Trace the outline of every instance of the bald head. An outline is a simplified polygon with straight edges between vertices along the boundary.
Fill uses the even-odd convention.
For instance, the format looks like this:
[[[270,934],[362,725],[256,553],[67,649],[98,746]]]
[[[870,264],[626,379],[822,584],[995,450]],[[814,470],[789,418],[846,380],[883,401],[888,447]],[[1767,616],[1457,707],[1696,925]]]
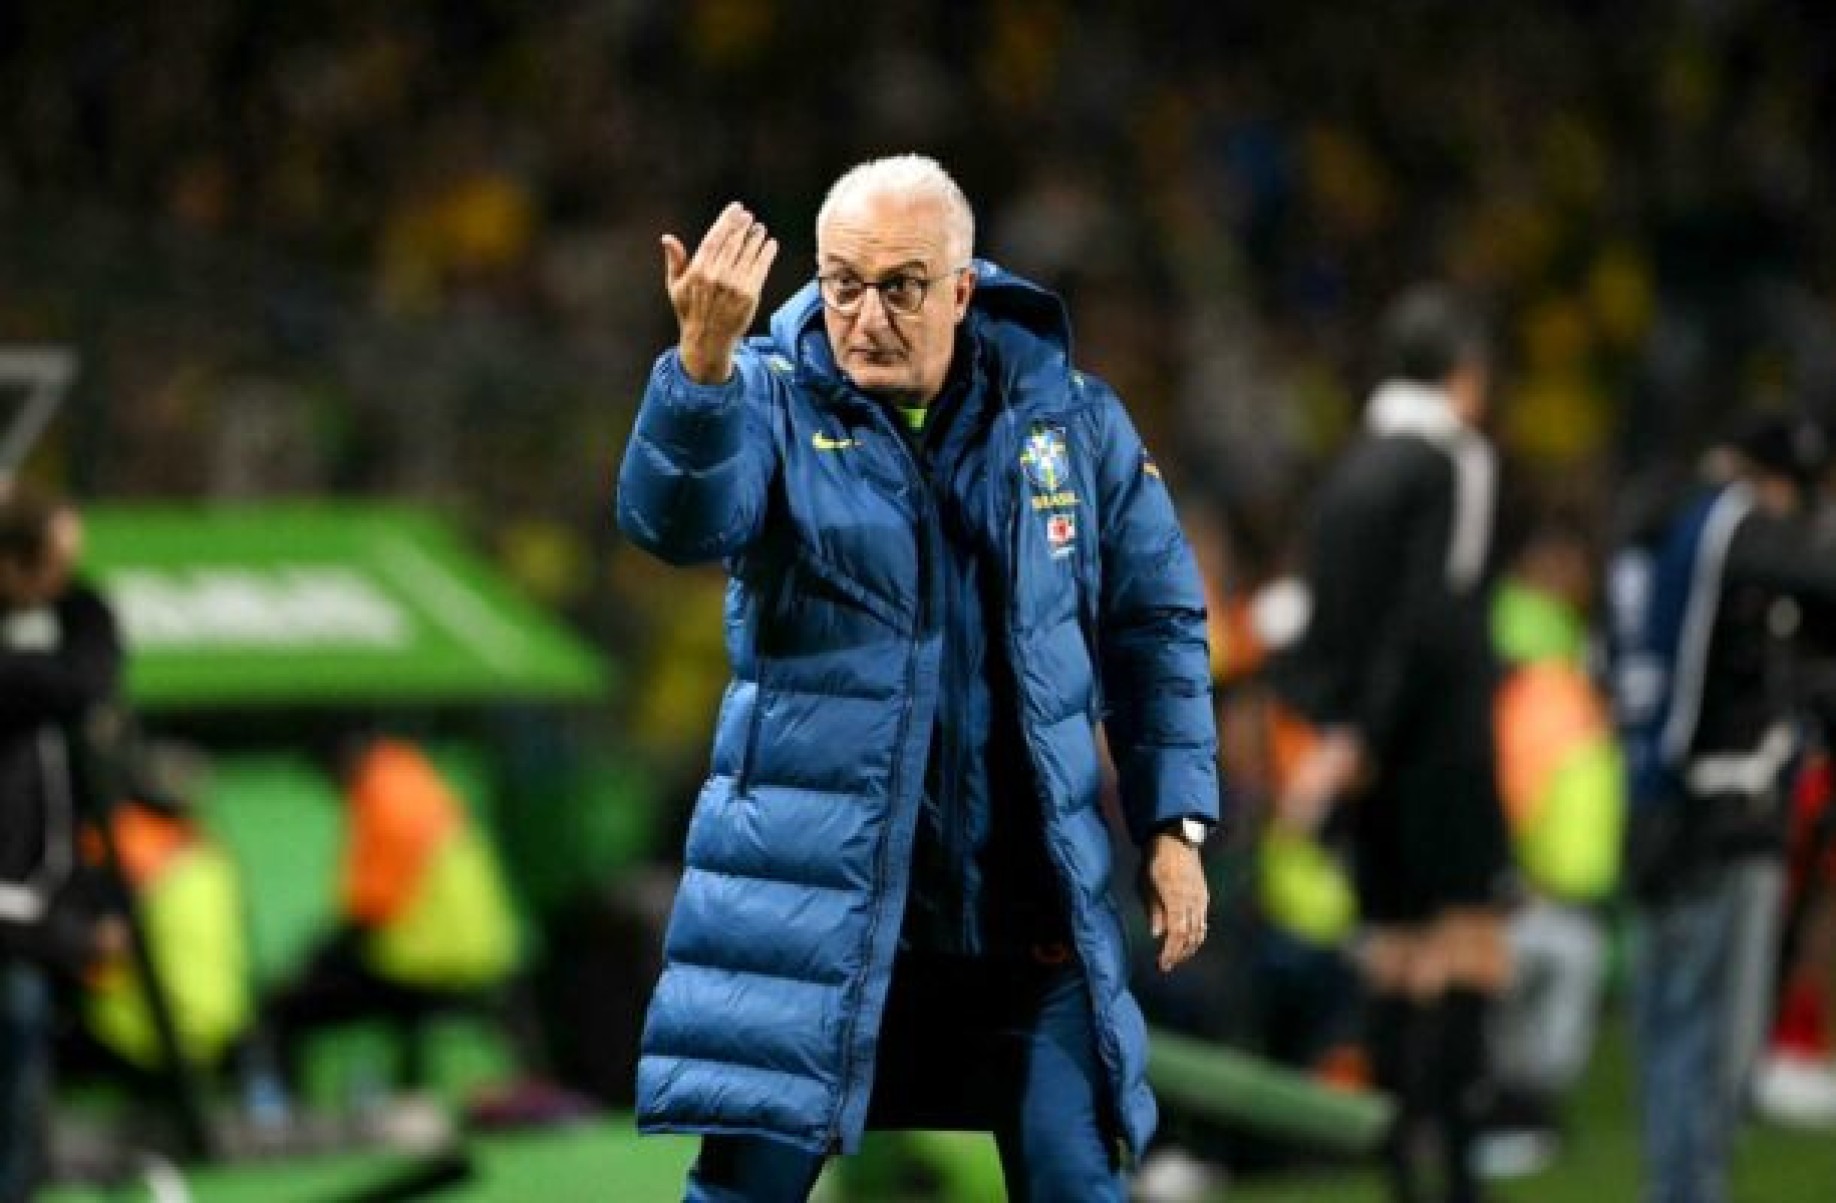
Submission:
[[[903,208],[934,209],[943,234],[944,250],[954,266],[968,263],[974,252],[974,215],[966,197],[950,174],[935,160],[927,156],[909,154],[868,161],[851,168],[833,183],[818,213],[816,225],[819,247],[834,219],[855,215],[874,202],[893,201]]]

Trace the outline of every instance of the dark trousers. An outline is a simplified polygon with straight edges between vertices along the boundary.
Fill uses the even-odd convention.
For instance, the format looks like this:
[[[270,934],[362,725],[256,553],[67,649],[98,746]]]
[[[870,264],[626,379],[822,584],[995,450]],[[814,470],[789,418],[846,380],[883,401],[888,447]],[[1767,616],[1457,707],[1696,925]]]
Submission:
[[[1075,963],[1047,967],[1023,961],[911,955],[897,962],[883,1019],[869,1127],[991,1131],[995,1137],[1010,1199],[1020,1203],[1066,1200],[1121,1203],[1126,1197],[1109,1086],[1100,1058],[1086,979]],[[758,1137],[709,1136],[689,1177],[688,1203],[802,1203],[822,1169],[824,1156]]]
[[[0,958],[0,1203],[19,1203],[30,1198],[41,1171],[43,1123],[50,1092],[52,1015],[49,985],[43,970],[29,963]]]

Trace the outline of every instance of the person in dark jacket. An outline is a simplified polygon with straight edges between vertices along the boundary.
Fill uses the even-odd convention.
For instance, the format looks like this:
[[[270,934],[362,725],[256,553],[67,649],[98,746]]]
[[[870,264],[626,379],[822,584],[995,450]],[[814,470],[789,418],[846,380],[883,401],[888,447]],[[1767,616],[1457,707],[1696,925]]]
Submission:
[[[1444,1197],[1457,1203],[1478,1196],[1471,1152],[1479,1120],[1486,1002],[1504,986],[1508,968],[1500,908],[1510,855],[1495,782],[1491,714],[1496,673],[1489,633],[1485,580],[1494,520],[1495,458],[1482,429],[1491,374],[1486,329],[1470,303],[1432,284],[1408,291],[1392,304],[1382,323],[1379,386],[1367,405],[1365,433],[1335,466],[1317,501],[1304,570],[1313,605],[1306,632],[1276,673],[1281,689],[1320,735],[1278,799],[1276,821],[1307,831],[1318,827],[1333,803],[1348,804],[1359,909],[1367,929],[1358,951],[1368,988],[1368,1036],[1376,1079],[1399,1100],[1399,1119],[1388,1153],[1395,1198],[1422,1199],[1418,1148],[1437,1143],[1443,1154]]]
[[[116,695],[122,656],[114,621],[104,600],[72,576],[80,544],[80,527],[75,511],[19,488],[0,491],[0,1202],[28,1199],[38,1172],[40,1131],[49,1086],[51,1022],[48,970],[78,970],[125,939],[116,926],[97,922],[86,908],[72,906],[72,879],[76,868],[78,799],[81,788],[78,730],[93,710]]]
[[[1625,745],[1630,809],[1627,872],[1635,904],[1634,989],[1649,1203],[1713,1203],[1728,1198],[1729,1151],[1767,1020],[1778,955],[1788,813],[1782,779],[1798,750],[1790,634],[1804,602],[1826,607],[1836,600],[1836,549],[1808,517],[1827,458],[1823,434],[1814,426],[1781,414],[1744,420],[1710,457],[1702,477],[1634,516],[1608,576],[1616,707]]]
[[[681,340],[656,363],[620,473],[617,518],[631,540],[674,564],[724,560],[730,577],[726,635],[734,675],[723,704],[643,1040],[638,1082],[640,1128],[703,1134],[690,1199],[802,1200],[829,1154],[855,1151],[867,1126],[991,1129],[1015,1198],[1124,1199],[1121,1158],[1140,1155],[1155,1125],[1142,1016],[1126,989],[1123,925],[1110,893],[1111,851],[1100,804],[1099,726],[1117,766],[1128,831],[1144,850],[1143,892],[1166,971],[1203,942],[1208,902],[1196,844],[1217,815],[1218,794],[1202,588],[1163,481],[1111,390],[1070,365],[1068,322],[1059,299],[973,255],[973,215],[959,188],[935,161],[907,155],[857,166],[835,183],[817,218],[818,274],[773,317],[770,336],[742,343],[777,248],[762,224],[737,203],[722,212],[693,255],[673,236],[663,239],[666,281]]]

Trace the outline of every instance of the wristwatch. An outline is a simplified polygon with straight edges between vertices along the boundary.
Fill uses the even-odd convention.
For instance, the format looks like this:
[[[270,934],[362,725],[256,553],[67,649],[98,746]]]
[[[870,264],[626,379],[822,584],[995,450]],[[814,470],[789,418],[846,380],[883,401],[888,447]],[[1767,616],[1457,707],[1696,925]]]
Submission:
[[[1201,848],[1210,834],[1212,825],[1203,819],[1191,815],[1163,823],[1156,831],[1160,834],[1170,835],[1196,850]]]

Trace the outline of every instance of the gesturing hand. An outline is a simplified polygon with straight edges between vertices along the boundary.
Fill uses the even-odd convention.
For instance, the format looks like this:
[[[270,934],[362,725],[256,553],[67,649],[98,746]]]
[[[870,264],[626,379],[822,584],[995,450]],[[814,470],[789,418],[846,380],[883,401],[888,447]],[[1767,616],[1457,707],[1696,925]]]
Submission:
[[[681,241],[671,233],[662,236],[666,287],[679,324],[679,351],[684,371],[698,383],[721,384],[731,376],[734,351],[749,329],[757,310],[763,285],[778,251],[778,243],[744,206],[734,201],[714,221],[691,259]]]
[[[1194,955],[1207,937],[1209,897],[1199,851],[1172,835],[1160,834],[1154,838],[1143,861],[1139,885],[1148,912],[1152,937],[1162,942],[1158,962],[1161,972],[1169,972]]]

